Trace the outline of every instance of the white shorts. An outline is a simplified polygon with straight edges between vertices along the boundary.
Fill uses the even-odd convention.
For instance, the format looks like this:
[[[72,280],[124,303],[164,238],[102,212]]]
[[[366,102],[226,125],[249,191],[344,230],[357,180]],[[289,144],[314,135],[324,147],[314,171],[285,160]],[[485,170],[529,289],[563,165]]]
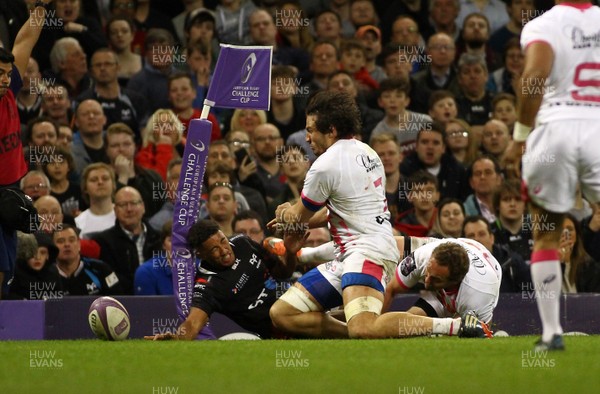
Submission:
[[[562,213],[569,211],[575,203],[575,190],[579,180],[583,194],[590,203],[600,202],[600,122],[591,120],[560,120],[541,125],[532,132],[526,141],[526,151],[522,161],[522,177],[527,188],[530,199],[539,206],[551,212]]]
[[[345,287],[355,285],[367,286],[379,291],[384,292],[387,284],[394,273],[398,262],[392,261],[377,262],[357,253],[346,256],[343,262],[336,260],[322,264],[305,274],[298,280],[325,310],[342,305],[342,292]]]

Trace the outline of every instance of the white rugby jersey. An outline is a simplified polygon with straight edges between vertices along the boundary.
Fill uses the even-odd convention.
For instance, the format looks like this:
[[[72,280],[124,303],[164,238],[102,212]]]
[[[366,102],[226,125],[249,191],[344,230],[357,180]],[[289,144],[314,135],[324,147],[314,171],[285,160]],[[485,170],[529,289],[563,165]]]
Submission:
[[[399,255],[389,219],[390,215],[385,195],[385,174],[380,158],[372,148],[363,142],[353,139],[343,139],[335,142],[313,163],[306,176],[301,196],[304,206],[312,211],[316,211],[326,204],[329,211],[328,220],[331,234],[336,245],[336,256],[341,262],[350,253],[360,253],[376,260],[387,260],[398,261]]]
[[[486,322],[490,320],[494,309],[497,303],[501,281],[502,273],[501,266],[488,250],[481,244],[471,239],[460,238],[458,239],[441,239],[427,244],[417,249],[410,255],[403,259],[396,269],[396,278],[402,287],[411,288],[418,283],[424,283],[426,275],[426,269],[434,249],[441,244],[449,242],[459,244],[466,250],[470,260],[469,270],[456,292],[444,290],[432,291],[438,300],[451,315],[461,315],[470,310],[474,310],[480,319]]]
[[[581,4],[558,5],[526,24],[521,34],[521,45],[524,51],[531,42],[542,41],[548,43],[554,52],[554,63],[545,87],[543,99],[536,121],[540,123],[562,119],[600,119],[600,8],[587,3]],[[533,94],[537,88],[531,83],[524,82],[522,89],[527,93]]]

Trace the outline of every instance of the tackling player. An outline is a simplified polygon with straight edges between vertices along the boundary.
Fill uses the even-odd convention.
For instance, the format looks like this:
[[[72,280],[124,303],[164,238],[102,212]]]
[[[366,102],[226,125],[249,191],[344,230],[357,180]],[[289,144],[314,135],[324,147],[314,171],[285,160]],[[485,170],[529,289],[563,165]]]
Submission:
[[[335,244],[336,259],[308,272],[273,305],[270,312],[274,325],[287,332],[302,336],[340,338],[382,338],[399,336],[399,326],[406,321],[421,321],[424,326],[429,325],[432,333],[446,334],[458,329],[457,321],[451,318],[432,320],[425,317],[400,313],[390,313],[381,315],[386,285],[394,274],[399,255],[389,220],[390,216],[385,197],[385,174],[380,158],[369,146],[353,138],[360,130],[360,117],[358,109],[351,97],[342,92],[322,91],[314,95],[307,106],[307,140],[318,157],[311,167],[306,177],[300,200],[293,205],[283,204],[276,209],[276,218],[271,223],[284,231],[295,230],[306,224],[314,228],[326,224],[322,213],[315,215],[325,205],[329,213],[326,218]],[[346,324],[333,318],[323,311],[343,304]],[[463,249],[462,257],[466,271],[468,267],[468,258]]]
[[[522,87],[518,92],[518,120],[514,126],[513,140],[506,154],[507,168],[517,171],[522,156],[522,179],[532,203],[531,207],[534,244],[531,260],[531,271],[536,293],[536,300],[543,327],[542,337],[536,344],[536,350],[564,350],[560,320],[559,296],[562,284],[558,250],[564,214],[574,206],[577,181],[581,182],[581,188],[589,203],[597,204],[600,200],[600,156],[597,151],[600,141],[600,37],[598,26],[600,19],[600,8],[585,0],[558,1],[553,8],[525,25],[521,35],[521,44],[525,53],[525,66],[521,79]],[[528,149],[523,156],[526,140]]]

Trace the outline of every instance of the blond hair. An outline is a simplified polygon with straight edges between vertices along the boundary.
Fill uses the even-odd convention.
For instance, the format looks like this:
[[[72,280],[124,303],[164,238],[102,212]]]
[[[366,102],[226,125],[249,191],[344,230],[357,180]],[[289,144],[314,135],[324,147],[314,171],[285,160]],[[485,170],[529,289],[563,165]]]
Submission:
[[[174,145],[179,143],[181,141],[184,128],[185,128],[183,124],[171,109],[157,109],[150,117],[146,125],[142,141],[142,146],[146,147],[150,144],[157,144],[158,142],[155,135],[155,131],[163,129],[158,125],[168,122],[174,126],[176,134]]]

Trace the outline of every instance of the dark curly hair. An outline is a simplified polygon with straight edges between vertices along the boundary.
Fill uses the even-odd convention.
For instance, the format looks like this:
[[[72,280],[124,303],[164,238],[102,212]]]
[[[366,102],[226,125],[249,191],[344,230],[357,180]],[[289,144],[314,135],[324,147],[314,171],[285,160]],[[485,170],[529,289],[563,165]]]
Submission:
[[[201,249],[204,242],[209,238],[215,234],[220,230],[219,225],[215,221],[206,219],[207,220],[201,220],[192,225],[188,233],[187,239],[188,243],[192,249],[197,250]]]
[[[335,91],[318,91],[310,100],[306,108],[306,115],[312,115],[316,116],[316,126],[318,131],[322,133],[327,133],[332,132],[332,128],[337,129],[338,139],[348,138],[361,133],[361,123],[359,110],[353,98],[346,93]]]

